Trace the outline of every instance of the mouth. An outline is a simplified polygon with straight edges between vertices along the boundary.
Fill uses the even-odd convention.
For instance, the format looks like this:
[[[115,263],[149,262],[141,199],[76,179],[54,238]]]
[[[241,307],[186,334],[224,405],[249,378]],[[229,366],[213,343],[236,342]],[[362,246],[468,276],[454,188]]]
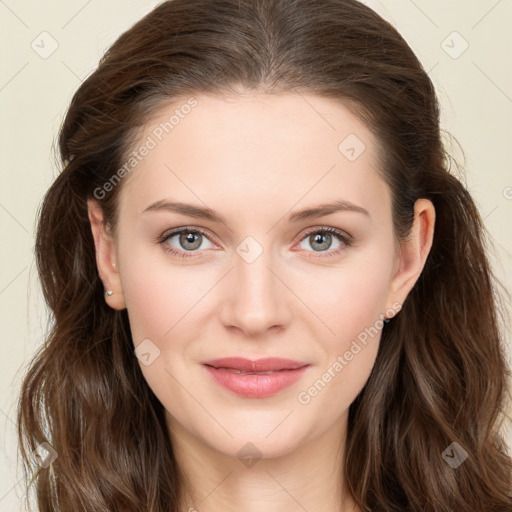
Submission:
[[[264,372],[249,372],[231,368],[216,367],[210,366],[213,368],[219,370],[225,370],[234,373],[246,375],[265,375],[272,374],[283,371],[294,371],[292,370],[283,369],[281,370],[276,370]]]
[[[302,367],[308,365],[308,363],[282,358],[273,357],[271,358],[262,358],[255,360],[251,360],[240,357],[227,357],[224,358],[209,360],[202,363],[208,366],[219,369],[237,370],[244,373],[256,373],[260,374],[270,372],[274,372],[286,370],[294,370]]]
[[[283,358],[266,358],[253,361],[247,359],[234,357],[236,358],[225,358],[207,361],[202,363],[215,382],[224,388],[240,396],[248,398],[265,398],[276,394],[295,383],[300,379],[310,364]]]

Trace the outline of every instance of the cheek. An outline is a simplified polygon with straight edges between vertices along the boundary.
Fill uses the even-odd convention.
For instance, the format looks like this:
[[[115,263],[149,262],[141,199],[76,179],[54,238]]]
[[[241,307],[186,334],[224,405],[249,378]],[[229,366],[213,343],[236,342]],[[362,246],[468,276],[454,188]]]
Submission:
[[[393,256],[377,258],[379,251],[369,252],[344,268],[325,275],[315,281],[317,286],[310,288],[309,296],[311,308],[329,327],[321,326],[322,335],[317,335],[316,340],[322,347],[325,357],[319,366],[318,371],[302,390],[297,399],[303,405],[314,404],[313,409],[318,408],[318,413],[330,416],[335,416],[346,409],[353,401],[364,386],[373,368],[378,351],[386,310],[387,295],[393,260]]]
[[[130,324],[135,345],[146,338],[162,341],[173,327],[182,321],[187,321],[186,315],[188,311],[196,305],[207,291],[210,280],[206,272],[197,267],[176,264],[168,262],[162,248],[127,236],[119,245],[120,253],[121,282],[124,296],[130,320]]]
[[[198,283],[202,282],[197,274],[193,276],[188,272],[180,271],[176,269],[164,271],[155,266],[150,268],[145,268],[139,272],[134,268],[128,270],[122,284],[131,325],[132,333],[135,345],[143,338],[162,340],[170,336],[175,326],[186,320],[186,314],[200,299],[204,292]]]
[[[312,274],[307,278],[296,276],[295,283],[303,283],[300,287],[294,288],[299,296],[304,297],[307,304],[311,309],[330,329],[325,330],[327,335],[331,331],[331,338],[342,342],[357,335],[362,330],[373,325],[380,315],[385,315],[390,281],[393,264],[393,255],[375,249],[352,255],[339,267]]]
[[[391,267],[393,263],[390,243],[387,251],[382,242],[370,244],[363,250],[351,253],[341,264],[330,268],[299,265],[282,271],[287,281],[294,284],[294,292],[310,310],[324,332],[329,344],[336,340],[340,350],[364,329],[371,327],[384,311]],[[128,310],[135,345],[146,338],[162,339],[179,323],[187,320],[186,316],[193,307],[195,315],[202,308],[201,303],[208,291],[214,287],[219,277],[218,271],[207,265],[190,266],[167,262],[160,247],[143,247],[134,240],[126,239],[120,248],[122,275],[122,287]],[[230,287],[229,278],[224,284]],[[297,313],[299,322],[301,316]]]
[[[189,271],[177,268],[162,267],[162,263],[152,265],[140,255],[133,253],[123,267],[123,275],[122,286],[125,297],[133,343],[136,349],[140,344],[141,349],[136,354],[149,353],[149,364],[145,364],[143,359],[139,356],[141,370],[148,385],[164,405],[171,395],[175,397],[170,406],[175,406],[181,395],[180,387],[174,379],[180,382],[187,382],[187,376],[184,372],[181,363],[183,355],[187,353],[190,336],[193,328],[189,322],[197,312],[198,303],[205,292],[197,283],[201,282],[200,278]]]
[[[329,304],[323,315],[327,320],[330,330],[323,335],[316,338],[316,342],[322,349],[324,355],[315,373],[304,385],[297,396],[297,401],[303,405],[314,405],[306,410],[325,417],[326,422],[333,421],[348,408],[366,384],[375,363],[379,347],[382,329],[384,325],[382,308],[383,294],[379,292],[373,281],[366,281],[346,279],[344,291],[339,293]]]

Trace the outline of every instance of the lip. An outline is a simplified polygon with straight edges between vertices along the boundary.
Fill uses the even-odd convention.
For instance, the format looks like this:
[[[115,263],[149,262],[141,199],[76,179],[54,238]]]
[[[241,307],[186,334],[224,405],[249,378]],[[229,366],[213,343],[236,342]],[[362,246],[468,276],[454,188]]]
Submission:
[[[282,358],[278,358],[274,357],[270,358],[262,358],[255,360],[251,360],[239,357],[224,357],[226,358],[215,359],[204,361],[203,364],[217,368],[227,368],[239,370],[245,372],[260,372],[286,370],[292,370],[300,368],[308,364],[303,362]]]
[[[250,360],[238,357],[230,357],[206,361],[202,363],[216,383],[238,395],[251,398],[263,398],[274,395],[280,391],[290,386],[299,380],[310,364],[283,358],[264,358],[256,360]],[[274,372],[272,373],[261,373],[263,372]]]

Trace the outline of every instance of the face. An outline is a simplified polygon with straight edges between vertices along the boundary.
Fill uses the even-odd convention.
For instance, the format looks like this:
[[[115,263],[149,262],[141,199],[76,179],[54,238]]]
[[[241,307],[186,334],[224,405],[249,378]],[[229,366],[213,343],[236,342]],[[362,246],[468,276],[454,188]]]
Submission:
[[[233,457],[244,444],[251,441],[264,456],[276,458],[339,427],[347,417],[348,408],[368,379],[376,358],[384,318],[396,314],[422,267],[417,248],[397,247],[393,232],[390,190],[378,175],[377,143],[367,128],[339,102],[317,96],[287,93],[282,95],[196,96],[197,104],[177,118],[171,130],[165,123],[186,100],[163,109],[146,124],[136,147],[151,146],[122,184],[118,224],[112,245],[103,244],[99,257],[100,274],[114,295],[107,299],[113,308],[127,307],[133,340],[145,380],[166,409],[170,429],[189,433],[197,442]],[[281,370],[269,375],[247,375],[206,367],[203,362],[227,357],[248,359],[285,358],[305,367],[299,370]]]

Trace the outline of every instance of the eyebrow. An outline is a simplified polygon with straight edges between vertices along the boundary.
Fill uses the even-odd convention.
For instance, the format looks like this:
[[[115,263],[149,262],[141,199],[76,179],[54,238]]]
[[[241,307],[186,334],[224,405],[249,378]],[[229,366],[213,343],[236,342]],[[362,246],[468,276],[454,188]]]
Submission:
[[[142,213],[158,211],[166,211],[173,212],[187,216],[209,220],[215,223],[220,223],[227,226],[226,220],[219,214],[210,208],[197,206],[185,203],[163,199],[153,203],[146,208]],[[291,213],[288,217],[288,222],[298,222],[308,219],[320,217],[332,214],[336,212],[345,211],[358,212],[370,217],[369,212],[362,207],[344,200],[338,200],[334,202],[322,204]]]

